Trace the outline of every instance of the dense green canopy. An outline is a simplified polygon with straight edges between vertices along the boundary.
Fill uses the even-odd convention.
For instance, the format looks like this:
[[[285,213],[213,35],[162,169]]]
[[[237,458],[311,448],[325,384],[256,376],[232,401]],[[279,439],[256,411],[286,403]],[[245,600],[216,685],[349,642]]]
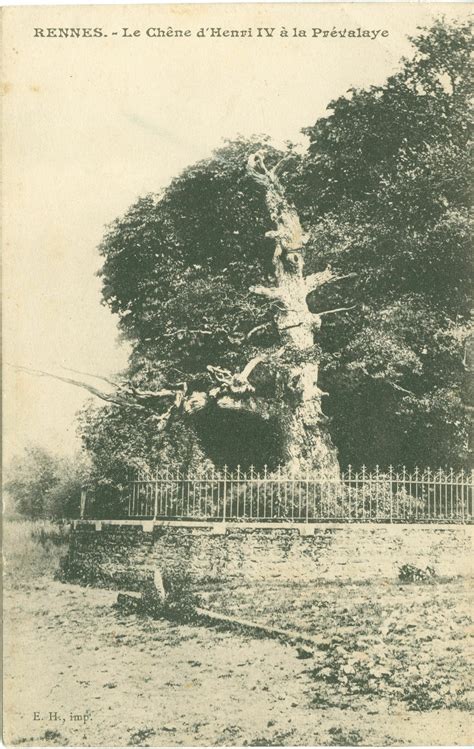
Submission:
[[[355,305],[352,310],[324,318],[319,342],[322,350],[322,385],[330,394],[324,408],[331,417],[330,430],[343,464],[466,465],[466,414],[462,404],[463,344],[470,315],[469,173],[468,68],[471,40],[468,25],[439,22],[413,39],[413,54],[384,85],[349,92],[328,105],[328,115],[304,130],[310,145],[302,156],[291,150],[281,177],[310,236],[305,259],[306,273],[323,270],[329,262],[340,274],[357,273],[357,277],[332,285],[309,302],[314,311]],[[272,162],[281,157],[262,137],[228,142],[208,159],[189,167],[159,195],[143,197],[109,228],[100,249],[104,259],[102,272],[104,301],[119,317],[120,328],[133,344],[128,375],[137,384],[163,387],[184,379],[198,390],[207,381],[209,364],[234,370],[279,339],[274,324],[275,302],[248,293],[250,285],[270,283],[273,242],[264,236],[271,226],[263,194],[246,173],[247,156],[264,145]],[[170,435],[157,435],[152,420],[138,419],[135,412],[111,406],[82,415],[83,440],[99,461],[101,475],[131,454],[148,458],[164,448],[179,459],[185,448],[187,426]]]
[[[334,417],[333,434],[344,462],[362,463],[458,464],[468,460],[465,451],[466,421],[460,398],[462,376],[462,341],[470,315],[470,201],[468,72],[472,42],[468,25],[446,25],[440,21],[413,40],[414,54],[385,85],[351,93],[330,104],[331,114],[304,131],[311,138],[307,156],[302,163],[297,188],[306,221],[313,225],[313,252],[345,270],[358,271],[352,290],[358,303],[349,323],[336,317],[329,319],[322,332],[326,379],[333,398],[327,403]]]
[[[132,365],[137,373],[144,369],[153,382],[161,372],[172,381],[178,380],[175,367],[186,374],[204,372],[207,364],[234,364],[238,361],[244,362],[253,350],[253,342],[245,337],[253,327],[270,318],[266,305],[248,291],[250,285],[262,282],[271,271],[272,242],[264,237],[269,225],[263,194],[247,174],[247,157],[262,145],[262,139],[229,142],[206,160],[187,168],[161,195],[142,198],[120,219],[111,226],[100,248],[105,260],[102,272],[104,300],[119,317],[121,328],[134,345]]]

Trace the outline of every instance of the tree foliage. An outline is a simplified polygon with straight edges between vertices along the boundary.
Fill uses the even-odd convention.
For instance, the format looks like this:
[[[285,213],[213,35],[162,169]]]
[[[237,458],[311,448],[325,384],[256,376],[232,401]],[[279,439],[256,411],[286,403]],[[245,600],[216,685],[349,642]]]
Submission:
[[[131,364],[133,374],[155,382],[161,377],[176,382],[177,373],[203,374],[207,364],[232,365],[245,362],[256,346],[246,336],[252,328],[271,318],[267,306],[249,292],[250,285],[263,282],[271,272],[272,241],[265,238],[268,220],[264,197],[247,174],[246,164],[248,156],[267,141],[256,139],[229,142],[209,158],[184,170],[161,195],[142,198],[111,226],[100,248],[105,260],[102,270],[104,302],[119,316],[119,326],[134,345]],[[279,153],[268,146],[275,161]]]
[[[306,220],[315,226],[312,248],[315,257],[328,260],[343,271],[358,272],[352,290],[357,306],[348,325],[332,317],[323,328],[323,343],[326,387],[332,392],[329,407],[333,420],[333,435],[345,463],[459,464],[466,461],[466,420],[461,402],[462,364],[462,342],[470,314],[470,172],[466,156],[469,139],[468,64],[472,44],[468,25],[456,24],[448,26],[441,20],[412,40],[415,53],[385,85],[352,92],[330,104],[331,113],[305,130],[311,141],[296,182]]]
[[[13,459],[7,471],[5,490],[12,499],[15,511],[24,516],[35,519],[42,518],[62,518],[79,517],[81,487],[88,477],[88,468],[84,458],[78,455],[73,458],[58,457],[40,446],[30,445],[19,455]]]
[[[468,24],[447,24],[441,19],[412,39],[413,53],[383,85],[352,90],[329,104],[328,115],[304,130],[310,145],[302,157],[291,151],[282,178],[310,236],[304,265],[309,273],[323,270],[328,262],[341,274],[357,273],[356,279],[327,287],[327,293],[309,301],[315,310],[356,305],[350,312],[324,318],[320,339],[323,386],[330,393],[325,408],[331,419],[330,428],[343,464],[466,464],[466,419],[461,400],[462,348],[470,313],[469,166],[465,153],[469,143],[468,64],[472,44]],[[246,173],[247,156],[264,145],[273,163],[282,156],[264,138],[240,139],[226,144],[207,159],[188,168],[159,195],[142,198],[110,227],[100,248],[104,261],[102,272],[104,302],[118,315],[120,328],[133,346],[128,376],[139,385],[163,386],[184,379],[198,390],[209,377],[207,364],[235,369],[278,340],[274,302],[249,294],[249,286],[269,283],[273,242],[264,236],[270,224],[262,193]],[[109,477],[127,456],[167,455],[182,461],[189,435],[186,426],[170,437],[156,434],[152,420],[111,407],[83,414],[82,429],[86,446],[92,451],[98,474]]]

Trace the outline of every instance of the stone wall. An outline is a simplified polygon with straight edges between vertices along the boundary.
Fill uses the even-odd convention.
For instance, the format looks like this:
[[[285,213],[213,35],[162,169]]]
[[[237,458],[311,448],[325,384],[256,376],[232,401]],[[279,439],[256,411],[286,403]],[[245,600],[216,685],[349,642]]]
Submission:
[[[71,531],[71,542],[63,573],[69,579],[113,587],[139,588],[144,577],[148,577],[157,567],[164,573],[179,570],[187,570],[198,583],[229,579],[289,581],[345,580],[360,581],[376,578],[397,578],[399,566],[409,563],[421,567],[432,566],[439,576],[471,575],[472,526],[394,525],[347,524],[343,525],[317,525],[312,534],[300,533],[297,527],[277,528],[228,525],[225,533],[220,534],[211,526],[195,527],[150,525],[145,531],[141,525],[103,525],[79,525]]]

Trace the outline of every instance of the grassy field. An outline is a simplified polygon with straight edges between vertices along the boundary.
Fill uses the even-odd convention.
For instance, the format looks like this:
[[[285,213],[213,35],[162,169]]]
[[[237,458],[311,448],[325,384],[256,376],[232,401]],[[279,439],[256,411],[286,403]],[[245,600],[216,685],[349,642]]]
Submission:
[[[117,592],[62,584],[52,578],[67,547],[67,534],[56,526],[9,522],[5,530],[5,742],[14,745],[117,745],[121,746],[238,745],[353,745],[472,744],[469,683],[471,604],[468,583],[462,579],[409,584],[379,581],[360,585],[329,584],[292,586],[277,584],[210,586],[199,591],[204,607],[283,628],[311,633],[319,642],[312,655],[274,640],[126,614],[113,607]]]
[[[4,569],[6,580],[9,586],[23,586],[38,578],[45,577],[53,578],[59,567],[61,559],[67,552],[69,531],[67,526],[44,520],[32,521],[18,517],[14,518],[6,518],[3,525],[3,549]]]

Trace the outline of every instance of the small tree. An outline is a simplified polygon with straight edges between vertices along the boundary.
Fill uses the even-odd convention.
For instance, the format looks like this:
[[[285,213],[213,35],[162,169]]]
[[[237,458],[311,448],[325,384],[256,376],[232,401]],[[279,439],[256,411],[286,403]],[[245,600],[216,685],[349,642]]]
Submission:
[[[33,519],[44,518],[77,517],[79,512],[81,487],[87,476],[87,468],[83,457],[63,458],[54,455],[40,446],[31,445],[13,459],[7,473],[5,489],[12,499],[15,510],[20,514]]]

